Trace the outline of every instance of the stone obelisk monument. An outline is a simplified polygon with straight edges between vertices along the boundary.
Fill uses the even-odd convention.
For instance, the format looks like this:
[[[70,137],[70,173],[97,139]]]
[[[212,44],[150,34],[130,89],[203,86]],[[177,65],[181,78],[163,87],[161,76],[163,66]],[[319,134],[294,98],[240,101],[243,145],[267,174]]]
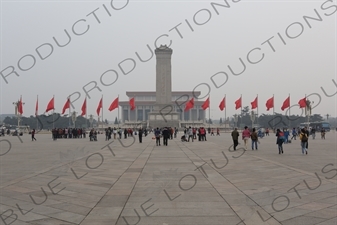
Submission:
[[[161,46],[155,50],[156,58],[156,102],[154,106],[154,111],[149,114],[149,125],[153,128],[160,127],[179,127],[179,114],[174,111],[174,104],[172,104],[172,90],[171,67],[171,56],[173,51],[165,45]]]

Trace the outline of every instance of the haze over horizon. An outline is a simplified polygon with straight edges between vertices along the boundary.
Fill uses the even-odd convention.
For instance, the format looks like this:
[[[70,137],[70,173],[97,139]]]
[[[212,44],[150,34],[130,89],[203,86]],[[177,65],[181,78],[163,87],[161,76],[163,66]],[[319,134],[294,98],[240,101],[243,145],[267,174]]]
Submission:
[[[209,86],[210,90],[211,119],[216,120],[225,116],[218,106],[222,98],[226,95],[226,110],[229,117],[241,111],[236,109],[234,102],[242,95],[243,106],[251,106],[252,101],[259,95],[259,114],[271,114],[273,109],[266,111],[265,102],[274,95],[275,112],[285,114],[280,108],[290,93],[292,106],[307,95],[314,104],[313,114],[330,115],[336,118],[337,58],[337,1],[267,1],[168,1],[78,1],[64,2],[49,0],[43,2],[21,1],[1,1],[0,31],[0,114],[14,114],[13,102],[17,101],[21,96],[25,103],[23,116],[34,115],[37,95],[39,96],[39,113],[42,114],[51,98],[55,95],[56,112],[60,113],[68,96],[74,93],[73,98],[81,97],[73,103],[76,112],[80,112],[85,95],[84,86],[88,94],[88,114],[96,115],[96,109],[102,95],[104,96],[104,118],[113,121],[117,115],[117,110],[110,112],[106,109],[119,94],[121,101],[127,101],[126,91],[155,91],[155,57],[152,53],[156,46],[169,45],[173,49],[172,60],[172,91],[201,91],[202,101],[206,100]],[[291,108],[291,114],[300,115],[302,112],[297,105]]]

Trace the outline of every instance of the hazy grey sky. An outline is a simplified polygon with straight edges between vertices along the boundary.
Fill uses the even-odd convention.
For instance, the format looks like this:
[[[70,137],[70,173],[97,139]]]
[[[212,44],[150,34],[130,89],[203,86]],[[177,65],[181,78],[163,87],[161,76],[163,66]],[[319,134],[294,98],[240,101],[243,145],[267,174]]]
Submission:
[[[336,115],[336,96],[326,97],[321,87],[331,96],[337,89],[332,80],[336,81],[337,47],[337,2],[332,0],[312,1],[249,1],[227,0],[228,7],[224,7],[227,1],[54,1],[22,1],[1,1],[0,72],[5,76],[12,72],[11,65],[20,76],[18,77],[13,73],[5,78],[8,83],[0,76],[1,93],[0,114],[15,112],[12,103],[23,96],[24,108],[24,116],[34,115],[35,110],[36,96],[39,95],[39,113],[43,114],[49,100],[55,95],[56,113],[61,111],[68,95],[79,91],[82,97],[74,103],[75,109],[79,113],[85,96],[84,86],[91,82],[96,82],[101,91],[95,89],[89,92],[88,105],[88,114],[96,114],[96,109],[102,94],[104,98],[104,117],[112,121],[117,115],[117,110],[110,113],[107,109],[112,101],[119,95],[122,102],[128,100],[125,91],[155,91],[155,55],[148,62],[141,62],[136,53],[144,60],[150,59],[151,54],[147,47],[155,50],[155,40],[162,35],[157,44],[169,44],[172,40],[172,81],[173,91],[192,91],[199,83],[207,83],[211,89],[211,118],[218,119],[225,116],[218,107],[220,101],[226,93],[227,117],[237,112],[234,103],[242,93],[243,105],[248,106],[259,94],[259,113],[273,113],[266,111],[265,102],[275,94],[275,112],[281,113],[281,104],[291,94],[291,105],[295,104],[307,94],[318,93],[310,96],[310,100],[320,104],[313,109],[313,113]],[[203,85],[195,89],[204,95],[208,93],[207,86]],[[69,41],[64,30],[69,33],[71,40],[68,45],[59,48],[53,37],[63,46]],[[290,110],[292,114],[302,114],[297,105]],[[118,74],[117,82],[115,73],[109,72],[102,76],[107,70],[115,70]],[[239,58],[247,66],[243,73],[234,76],[244,70]],[[219,72],[223,72],[214,78],[214,84],[210,78]],[[126,73],[134,67],[133,71],[124,76],[121,67]],[[90,90],[95,84],[91,83],[85,89]],[[221,86],[226,79],[224,73],[228,75],[227,83]],[[108,84],[114,82],[111,86],[104,86],[101,82]],[[304,15],[315,19],[305,19]],[[36,48],[41,55],[44,60],[39,57]],[[76,93],[72,99],[78,98]],[[319,15],[322,21],[318,21]]]

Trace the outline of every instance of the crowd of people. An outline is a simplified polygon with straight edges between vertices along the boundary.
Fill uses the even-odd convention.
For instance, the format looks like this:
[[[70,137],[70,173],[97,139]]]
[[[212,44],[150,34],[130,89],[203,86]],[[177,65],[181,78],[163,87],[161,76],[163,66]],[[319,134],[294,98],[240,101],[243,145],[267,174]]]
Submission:
[[[111,139],[122,139],[124,133],[124,140],[137,134],[140,143],[142,143],[142,138],[150,133],[154,135],[153,139],[156,139],[156,145],[161,146],[161,138],[163,138],[163,145],[168,146],[168,140],[177,137],[178,129],[170,127],[151,129],[137,128],[139,129],[109,127],[105,129],[105,140],[108,141]],[[309,137],[312,136],[312,140],[316,138],[316,133],[321,132],[321,139],[325,139],[325,134],[326,132],[324,128],[309,128],[305,127],[301,129],[301,128],[286,129],[278,129],[274,130],[276,138],[276,143],[279,154],[284,154],[283,144],[287,144],[299,138],[302,151],[302,154],[308,154],[308,145]],[[203,141],[207,141],[207,133],[215,137],[215,131],[217,136],[220,136],[220,129],[209,128],[207,129],[203,127],[185,127],[183,131],[184,134],[180,138],[182,142],[194,142],[194,140]],[[246,125],[244,129],[241,133],[241,138],[247,151],[249,140],[251,140],[251,150],[258,150],[258,145],[260,144],[259,139],[265,136],[269,136],[269,128],[263,129],[263,135],[261,129],[257,130],[254,128],[250,130]],[[62,139],[71,139],[86,138],[86,130],[83,128],[55,128],[51,130],[53,140]],[[233,148],[235,152],[239,143],[240,133],[236,127],[231,133],[231,135],[233,142]],[[89,132],[89,137],[90,141],[97,141],[97,136],[100,132],[92,128]],[[31,132],[32,141],[36,141],[35,134],[35,128]],[[1,130],[1,134],[4,135],[5,131]]]
[[[81,138],[86,138],[86,130],[81,128],[55,128],[53,129],[52,130],[52,136],[53,140],[61,139]]]
[[[292,143],[291,142],[293,139],[296,140],[296,137],[299,137],[302,151],[302,154],[308,154],[308,141],[311,134],[313,140],[316,136],[316,128],[309,128],[305,127],[303,128],[293,128],[291,131],[287,129],[275,129],[276,143],[278,148],[279,154],[284,154],[283,145],[284,144]],[[246,151],[248,147],[248,141],[251,140],[251,150],[258,150],[259,137],[261,137],[254,127],[251,131],[246,125],[241,135],[245,146]],[[231,134],[233,142],[233,148],[235,152],[239,143],[239,137],[240,135],[236,127]],[[321,135],[321,139],[325,139],[325,134],[326,132],[324,128],[320,128]],[[292,136],[290,139],[290,133],[291,132]],[[269,130],[267,135],[265,136],[269,136]],[[266,131],[267,134],[268,127]]]
[[[212,135],[210,136],[215,136],[214,133],[215,129],[213,128],[208,128],[206,131],[206,128],[202,127],[197,128],[195,127],[189,127],[184,129],[184,134],[181,138],[182,142],[183,141],[189,142],[191,139],[192,143],[196,138],[199,141],[207,141],[206,135],[208,130],[208,134]],[[220,136],[220,129],[218,128],[216,128],[216,135],[219,136]],[[198,135],[198,138],[197,137]]]

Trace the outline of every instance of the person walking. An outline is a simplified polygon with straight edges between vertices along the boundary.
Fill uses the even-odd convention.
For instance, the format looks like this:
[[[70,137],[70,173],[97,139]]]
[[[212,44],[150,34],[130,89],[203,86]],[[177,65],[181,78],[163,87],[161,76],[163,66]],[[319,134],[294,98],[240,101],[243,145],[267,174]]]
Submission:
[[[304,130],[306,129],[302,129],[300,133],[300,137],[302,152],[302,154],[308,154],[307,148],[308,138],[307,132]]]
[[[33,142],[34,140],[37,141],[35,137],[35,130],[34,128],[31,132],[31,137]]]
[[[316,133],[316,129],[313,127],[311,130],[312,139],[315,139]]]
[[[243,139],[245,146],[246,151],[247,149],[248,141],[250,138],[251,134],[247,126],[243,127],[246,129],[242,131],[242,141]]]
[[[193,139],[193,131],[191,127],[189,127],[188,132],[188,141],[189,143],[191,137],[193,143],[194,140]]]
[[[325,139],[325,129],[323,127],[321,130],[321,139]]]
[[[266,128],[265,134],[267,135],[265,136],[269,136],[269,128]]]
[[[156,142],[157,147],[159,145],[160,147],[160,133],[161,133],[158,127],[157,128],[154,133],[155,134]]]
[[[258,146],[257,144],[258,140],[258,136],[255,128],[253,128],[251,135],[251,140],[252,144],[251,142],[252,146],[252,150],[254,150],[254,144],[255,146],[255,150],[258,150]]]
[[[236,151],[236,147],[238,146],[238,142],[239,132],[238,133],[237,128],[235,128],[233,132],[232,130],[231,137],[232,135],[233,145],[234,151]]]
[[[112,131],[113,133],[114,139],[116,139],[117,131],[116,127],[114,127]]]
[[[143,129],[141,128],[139,128],[138,133],[139,139],[139,143],[142,143]]]
[[[277,129],[276,134],[277,139],[276,143],[278,146],[279,154],[283,154],[283,149],[284,137],[284,133],[279,129]]]
[[[163,134],[163,144],[166,146],[168,146],[168,141],[170,133],[169,129],[166,127],[163,129],[162,136]]]
[[[127,139],[128,131],[125,127],[124,130],[124,139]]]
[[[295,128],[293,128],[292,131],[292,136],[291,141],[292,139],[296,140],[297,133]]]

